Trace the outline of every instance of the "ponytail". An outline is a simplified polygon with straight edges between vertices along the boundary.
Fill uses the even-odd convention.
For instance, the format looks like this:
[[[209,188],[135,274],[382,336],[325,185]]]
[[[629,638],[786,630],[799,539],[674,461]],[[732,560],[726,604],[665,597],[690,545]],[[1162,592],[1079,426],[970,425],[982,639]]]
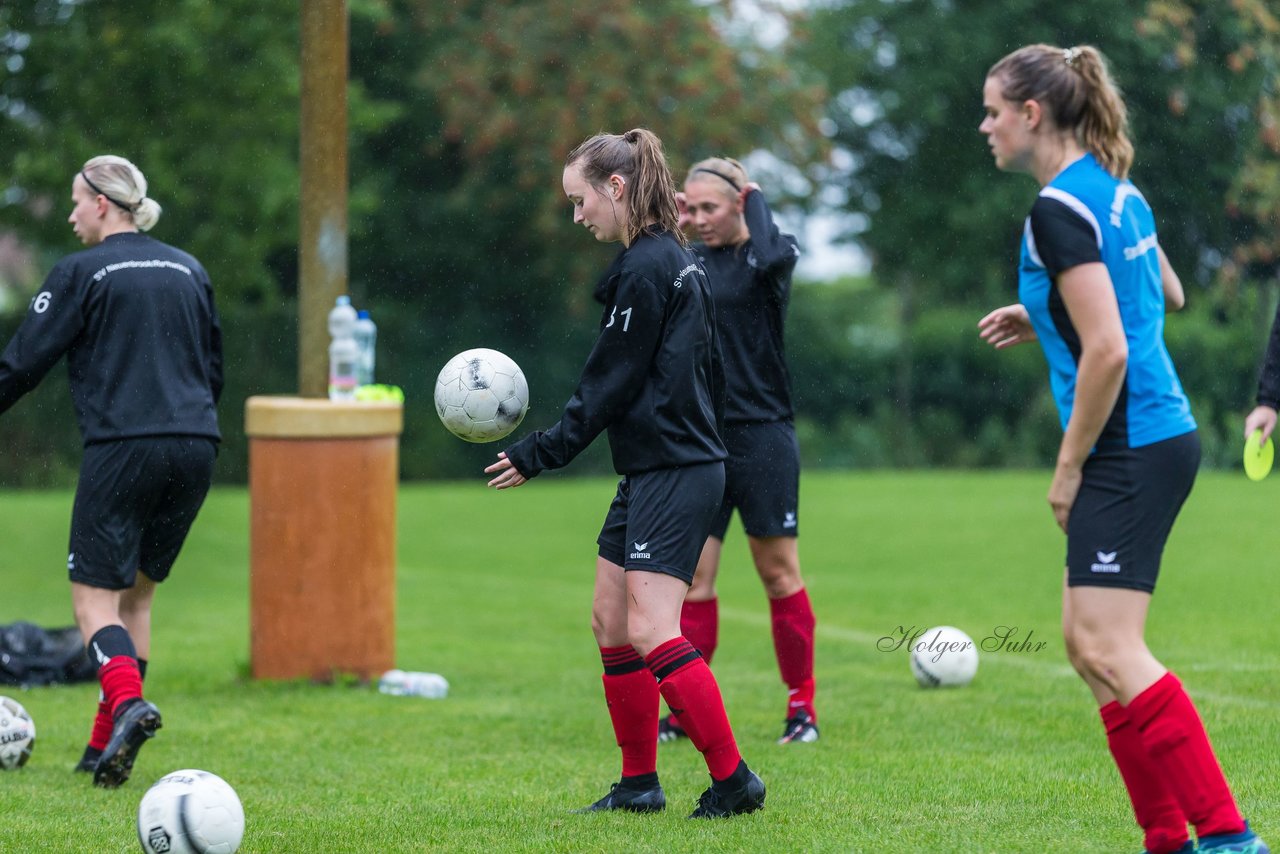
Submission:
[[[623,241],[628,247],[647,228],[652,227],[668,231],[683,244],[688,243],[678,226],[678,211],[675,199],[675,187],[660,139],[648,129],[638,128],[622,134],[597,134],[574,148],[566,158],[565,167],[579,164],[583,177],[593,186],[598,187],[606,183],[611,175],[618,174],[626,180],[626,220]]]
[[[127,159],[113,155],[99,155],[87,161],[81,169],[81,175],[92,191],[103,196],[115,206],[131,217],[138,229],[144,232],[152,228],[159,219],[162,209],[154,199],[147,197],[147,181],[139,169]]]
[[[1127,109],[1101,52],[1089,45],[1065,49],[1043,44],[1024,46],[1009,54],[992,66],[987,76],[1001,81],[1002,96],[1013,103],[1034,100],[1041,103],[1058,128],[1073,132],[1081,146],[1091,152],[1111,175],[1119,179],[1126,178],[1133,161],[1134,149],[1128,135]]]
[[[1127,108],[1119,90],[1109,72],[1105,59],[1097,49],[1089,46],[1073,49],[1080,52],[1072,66],[1084,81],[1086,90],[1086,102],[1077,131],[1078,139],[1086,149],[1094,153],[1103,167],[1114,176],[1120,179],[1126,178],[1134,158],[1134,148],[1128,134]]]

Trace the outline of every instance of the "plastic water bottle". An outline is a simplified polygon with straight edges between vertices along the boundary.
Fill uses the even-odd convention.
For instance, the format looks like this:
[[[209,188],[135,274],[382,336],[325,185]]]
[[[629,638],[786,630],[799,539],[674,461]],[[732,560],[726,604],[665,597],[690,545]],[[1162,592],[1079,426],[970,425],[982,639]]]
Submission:
[[[448,691],[448,682],[442,675],[434,673],[416,672],[395,669],[386,672],[379,681],[378,689],[380,693],[395,696],[415,696],[433,699],[446,698]]]
[[[357,383],[357,366],[359,351],[353,335],[357,318],[348,296],[342,295],[337,298],[335,306],[330,312],[328,318],[328,327],[331,338],[329,350],[329,399],[334,400],[354,400]]]
[[[371,320],[368,310],[359,310],[354,328],[354,337],[358,346],[357,379],[357,385],[370,385],[374,383],[375,353],[377,330],[376,324]]]

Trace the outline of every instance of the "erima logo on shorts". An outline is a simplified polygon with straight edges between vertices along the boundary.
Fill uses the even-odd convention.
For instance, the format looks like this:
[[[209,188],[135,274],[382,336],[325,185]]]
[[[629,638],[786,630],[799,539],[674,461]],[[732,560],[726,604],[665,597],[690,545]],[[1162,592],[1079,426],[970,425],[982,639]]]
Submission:
[[[69,571],[75,569],[75,556],[74,552],[70,552],[68,557],[67,564],[67,568]]]
[[[1095,573],[1118,573],[1122,570],[1119,563],[1114,562],[1118,552],[1109,552],[1098,551],[1096,553],[1097,561],[1091,565],[1091,571]]]
[[[651,558],[651,554],[647,549],[649,544],[647,541],[644,543],[633,542],[634,551],[630,555],[630,559],[636,560],[641,559],[647,560]]]
[[[792,511],[785,512],[785,516],[783,526],[785,528],[795,528],[797,524],[796,512]]]

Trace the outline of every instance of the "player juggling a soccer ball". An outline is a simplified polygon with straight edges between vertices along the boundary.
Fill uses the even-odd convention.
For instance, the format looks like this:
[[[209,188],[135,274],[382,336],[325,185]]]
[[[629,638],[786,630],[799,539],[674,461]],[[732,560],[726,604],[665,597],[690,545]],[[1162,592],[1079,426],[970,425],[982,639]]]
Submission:
[[[1055,519],[1067,536],[1063,623],[1067,656],[1096,698],[1109,745],[1151,853],[1184,852],[1263,854],[1269,850],[1242,819],[1194,705],[1177,678],[1152,656],[1144,641],[1145,624],[1167,536],[1195,478],[1201,454],[1196,425],[1163,339],[1164,313],[1183,304],[1182,288],[1157,239],[1154,214],[1140,191],[1126,177],[1133,159],[1124,104],[1096,48],[1031,45],[1007,55],[989,70],[982,93],[986,116],[980,125],[999,169],[1029,173],[1041,187],[1024,226],[1019,274],[1019,303],[994,310],[979,321],[980,336],[998,349],[1038,339],[1046,357],[1064,432],[1048,497]],[[1199,846],[1189,838],[1187,823],[1195,826]]]
[[[570,152],[563,173],[563,189],[573,207],[573,218],[602,242],[622,242],[625,248],[604,287],[605,305],[597,341],[559,422],[512,445],[487,470],[496,489],[517,487],[544,470],[563,467],[606,430],[616,471],[623,476],[598,538],[592,625],[604,666],[604,694],[622,756],[622,779],[586,810],[658,811],[666,806],[656,767],[660,694],[703,755],[712,779],[691,817],[726,817],[756,810],[764,805],[765,786],[741,758],[715,679],[707,665],[680,629],[680,609],[723,493],[725,448],[719,435],[724,382],[708,279],[680,233],[674,186],[659,138],[644,128],[621,134],[599,134]]]
[[[150,618],[155,586],[167,577],[208,490],[220,437],[215,406],[222,387],[221,335],[208,276],[195,257],[144,235],[159,219],[160,205],[146,196],[147,184],[141,172],[124,158],[107,155],[91,158],[73,178],[69,222],[86,249],[63,258],[54,266],[0,359],[0,413],[8,409],[65,355],[84,451],[72,514],[68,566],[75,617],[91,657],[97,662],[102,695],[88,745],[76,770],[92,772],[95,784],[113,789],[127,780],[139,748],[161,727],[161,712],[142,696],[142,682],[150,652]]]

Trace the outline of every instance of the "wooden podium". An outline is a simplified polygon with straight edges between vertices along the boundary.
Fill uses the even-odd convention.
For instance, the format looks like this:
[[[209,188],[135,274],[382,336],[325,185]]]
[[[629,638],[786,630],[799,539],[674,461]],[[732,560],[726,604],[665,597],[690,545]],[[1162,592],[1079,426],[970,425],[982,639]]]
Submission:
[[[372,680],[394,666],[396,515],[399,436],[403,428],[403,407],[399,402],[338,402],[317,398],[254,396],[246,401],[245,424],[249,440],[251,673],[254,678],[331,680],[342,673]]]

